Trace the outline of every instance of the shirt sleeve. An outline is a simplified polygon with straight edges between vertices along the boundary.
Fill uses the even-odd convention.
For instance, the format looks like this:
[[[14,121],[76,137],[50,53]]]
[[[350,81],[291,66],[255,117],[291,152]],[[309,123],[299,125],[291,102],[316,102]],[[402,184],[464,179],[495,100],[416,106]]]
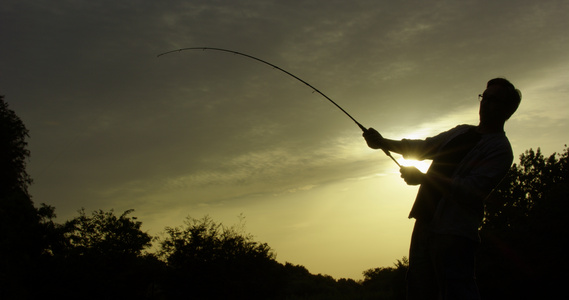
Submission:
[[[453,137],[465,131],[469,127],[466,125],[459,125],[459,126],[444,132],[432,137],[429,137],[423,140],[405,139],[402,140],[402,148],[401,155],[406,159],[423,160],[428,159],[432,159],[433,157],[441,147]]]

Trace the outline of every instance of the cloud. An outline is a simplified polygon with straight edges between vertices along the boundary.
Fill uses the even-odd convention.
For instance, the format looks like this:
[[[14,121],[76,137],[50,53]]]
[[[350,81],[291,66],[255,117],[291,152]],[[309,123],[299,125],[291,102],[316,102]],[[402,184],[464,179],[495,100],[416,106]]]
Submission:
[[[311,224],[308,219],[321,208],[306,206],[316,199],[329,204],[362,187],[366,192],[351,197],[376,200],[386,206],[387,198],[398,200],[405,186],[383,184],[380,198],[374,183],[399,182],[395,165],[381,153],[367,148],[355,123],[325,99],[291,77],[265,65],[235,55],[201,51],[177,53],[157,58],[156,54],[183,47],[204,46],[228,48],[254,55],[286,69],[324,92],[365,126],[374,126],[388,138],[426,137],[461,123],[477,123],[477,97],[490,77],[506,76],[519,86],[525,96],[519,111],[506,125],[516,154],[530,147],[543,146],[559,152],[566,129],[567,33],[567,1],[263,1],[48,1],[6,0],[0,8],[0,33],[4,41],[0,48],[1,92],[32,133],[30,171],[36,183],[31,190],[35,201],[55,205],[62,218],[79,208],[132,207],[148,216],[166,221],[188,212],[232,212],[245,208],[285,229],[272,212],[281,209],[284,219],[299,214],[294,224]],[[285,199],[287,203],[268,202],[261,206],[259,199]]]

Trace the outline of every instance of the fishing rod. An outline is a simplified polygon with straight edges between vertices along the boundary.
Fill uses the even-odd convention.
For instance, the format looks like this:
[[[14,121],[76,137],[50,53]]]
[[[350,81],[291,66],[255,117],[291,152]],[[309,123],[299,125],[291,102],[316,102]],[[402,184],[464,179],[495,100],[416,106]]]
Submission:
[[[183,48],[162,53],[157,55],[158,57],[172,53],[190,50],[208,50],[225,52],[246,57],[260,62],[270,66],[278,70],[283,72],[301,82],[325,98],[333,104],[352,120],[364,133],[368,129],[361,124],[339,105],[334,101],[326,95],[316,88],[307,82],[293,74],[273,64],[259,58],[240,52],[221,48],[205,47],[189,47],[187,48]],[[396,163],[400,168],[401,166],[388,150],[382,149],[384,153]]]

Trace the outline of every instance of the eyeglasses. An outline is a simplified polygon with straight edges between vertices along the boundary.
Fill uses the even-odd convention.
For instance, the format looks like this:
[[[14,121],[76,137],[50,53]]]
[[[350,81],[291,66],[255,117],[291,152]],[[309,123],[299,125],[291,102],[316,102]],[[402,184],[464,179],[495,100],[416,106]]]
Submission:
[[[495,103],[499,103],[501,102],[499,98],[495,96],[490,95],[488,96],[484,96],[483,94],[479,94],[478,97],[478,99],[480,102],[484,100]]]

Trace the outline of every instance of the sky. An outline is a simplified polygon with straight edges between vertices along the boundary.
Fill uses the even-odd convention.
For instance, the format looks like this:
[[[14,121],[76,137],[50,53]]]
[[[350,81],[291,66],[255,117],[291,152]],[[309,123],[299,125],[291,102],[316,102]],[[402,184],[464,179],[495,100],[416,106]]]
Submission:
[[[569,1],[556,0],[484,1],[338,1],[214,0],[158,1],[4,0],[0,6],[0,93],[30,130],[28,171],[35,183],[29,188],[35,204],[45,203],[55,207],[58,223],[78,216],[77,211],[113,210],[118,214],[131,208],[149,234],[162,235],[166,226],[182,226],[186,217],[200,218],[207,216],[230,227],[244,217],[246,231],[275,250],[277,261],[303,265],[312,273],[359,280],[366,269],[390,266],[407,254],[413,223],[407,216],[418,188],[402,182],[396,165],[380,151],[367,148],[360,129],[333,104],[301,82],[269,66],[241,56],[213,51],[184,51],[157,57],[160,53],[187,47],[216,47],[239,51],[263,59],[305,80],[339,104],[364,126],[376,128],[386,138],[426,138],[460,124],[478,124],[478,97],[489,78],[506,77],[523,92],[522,104],[505,128],[516,158],[526,150],[540,148],[545,155],[563,151],[568,141],[569,41]]]

